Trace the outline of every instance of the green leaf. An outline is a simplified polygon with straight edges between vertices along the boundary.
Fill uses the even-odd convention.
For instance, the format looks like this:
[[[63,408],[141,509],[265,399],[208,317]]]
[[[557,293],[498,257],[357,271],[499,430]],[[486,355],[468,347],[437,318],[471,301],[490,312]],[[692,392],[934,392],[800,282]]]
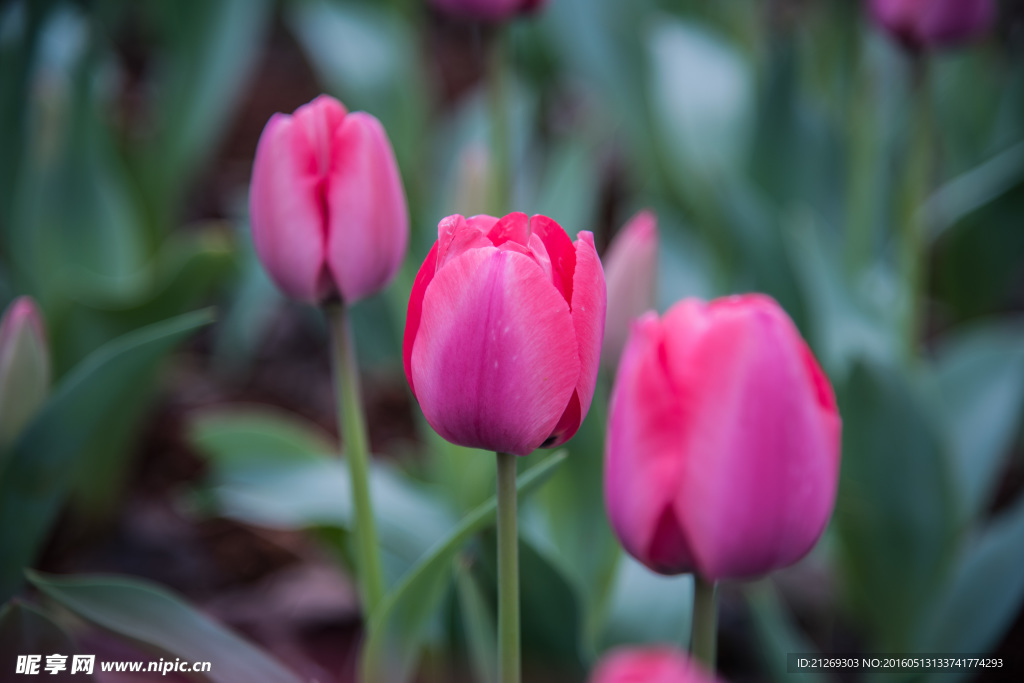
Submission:
[[[117,427],[126,399],[133,396],[137,385],[154,372],[160,360],[178,343],[191,333],[212,321],[212,313],[207,310],[189,314],[138,330],[106,345],[92,355],[63,380],[37,416],[21,435],[0,481],[0,547],[5,548],[0,567],[0,598],[12,595],[22,585],[22,569],[32,564],[59,511],[65,497],[79,472],[90,466],[92,457],[104,446],[108,431]]]
[[[842,468],[834,520],[847,596],[869,628],[871,645],[885,652],[906,651],[925,611],[945,579],[956,538],[956,502],[945,453],[920,396],[897,369],[864,362],[855,365],[850,377],[838,393],[843,425]]]
[[[605,629],[601,639],[602,649],[628,644],[689,643],[693,603],[693,575],[665,576],[657,574],[627,555],[623,555],[617,573],[608,612]]]
[[[664,141],[684,175],[734,175],[746,161],[752,134],[751,113],[754,102],[753,79],[750,66],[740,53],[727,42],[701,25],[665,17],[652,23],[649,36],[652,65],[652,108]]]
[[[463,562],[455,560],[455,584],[463,627],[464,636],[467,642],[471,662],[477,683],[497,683],[497,639],[494,613],[487,604],[483,591],[473,573],[472,569]]]
[[[70,679],[71,657],[80,652],[68,634],[44,612],[29,604],[15,600],[4,605],[0,612],[0,670],[9,675],[16,671],[17,657],[32,654],[45,656],[52,654],[59,654],[67,656],[67,671],[52,680],[74,680],[91,681],[94,677],[78,672]],[[39,667],[42,674],[45,663],[44,658]],[[50,680],[50,674],[45,677]]]
[[[803,681],[807,683],[824,683],[827,679],[818,672],[795,674],[788,672],[787,655],[791,653],[813,653],[817,650],[800,632],[779,597],[773,585],[768,580],[747,584],[744,591],[751,613],[753,629],[759,645],[760,654],[766,670],[770,675],[771,679],[780,683],[795,681]]]
[[[202,413],[192,420],[191,437],[198,449],[210,455],[213,466],[210,491],[222,515],[247,523],[270,528],[293,529],[332,527],[351,530],[353,515],[350,476],[345,460],[333,454],[337,449],[328,436],[313,423],[280,411],[248,405]],[[371,466],[370,483],[382,546],[399,574],[448,532],[455,520],[442,500],[389,465],[376,460]]]
[[[952,580],[934,603],[920,638],[920,652],[989,652],[998,644],[999,640],[1017,616],[1024,601],[1024,522],[1024,496],[1008,510],[984,528],[962,552],[952,573]],[[958,681],[970,675],[969,669],[958,672],[932,675],[931,679],[937,681]]]
[[[447,593],[451,563],[460,549],[474,536],[494,524],[496,513],[496,500],[494,496],[470,513],[443,539],[424,555],[387,596],[376,612],[371,616],[361,662],[362,680],[369,682],[401,683],[408,680],[415,665],[423,632],[431,617]],[[559,451],[521,475],[518,481],[518,494],[520,498],[530,493],[545,482],[566,458],[565,451]]]
[[[193,416],[188,425],[189,439],[194,446],[209,457],[216,470],[227,473],[236,468],[259,462],[282,463],[317,460],[337,450],[337,445],[332,436],[313,423],[281,410],[263,406],[242,405],[201,411]]]
[[[211,671],[202,675],[203,679],[216,683],[300,683],[301,679],[265,653],[188,605],[181,599],[158,585],[132,578],[111,576],[62,577],[29,571],[27,575],[32,584],[48,597],[87,621],[161,655],[211,663]]]
[[[937,399],[945,427],[951,438],[951,451],[956,485],[962,501],[961,508],[968,522],[982,513],[990,501],[1024,414],[1024,324],[1020,321],[1001,321],[978,325],[947,337],[937,349],[935,365],[935,390],[931,393]]]

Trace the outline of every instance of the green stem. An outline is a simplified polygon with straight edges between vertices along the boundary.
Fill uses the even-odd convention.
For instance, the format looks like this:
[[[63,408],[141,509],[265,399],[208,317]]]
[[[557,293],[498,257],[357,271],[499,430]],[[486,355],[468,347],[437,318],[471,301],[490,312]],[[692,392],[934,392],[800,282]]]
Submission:
[[[356,559],[360,593],[365,614],[371,615],[384,597],[384,584],[369,483],[369,462],[367,428],[360,395],[357,364],[347,308],[341,303],[324,306],[331,334],[333,374],[339,414],[339,427],[343,440],[344,452],[349,468],[355,514]]]
[[[703,664],[708,672],[714,672],[716,664],[717,601],[716,588],[715,582],[706,580],[698,575],[694,575],[694,603],[692,629],[692,644],[691,651],[694,657]]]
[[[507,72],[505,61],[505,37],[499,27],[493,38],[489,63],[488,88],[492,122],[492,174],[491,203],[495,215],[502,216],[509,210],[511,198],[511,159],[508,118]]]
[[[923,56],[917,56],[913,65],[912,114],[910,122],[910,137],[899,216],[901,232],[900,267],[907,304],[904,332],[905,351],[910,359],[915,356],[921,335],[925,316],[927,271],[927,253],[926,228],[922,206],[930,189],[930,178],[932,158],[932,128],[927,83],[927,65]]]
[[[498,546],[498,605],[499,683],[521,683],[520,660],[519,580],[516,483],[517,456],[498,452],[497,457],[497,524]]]

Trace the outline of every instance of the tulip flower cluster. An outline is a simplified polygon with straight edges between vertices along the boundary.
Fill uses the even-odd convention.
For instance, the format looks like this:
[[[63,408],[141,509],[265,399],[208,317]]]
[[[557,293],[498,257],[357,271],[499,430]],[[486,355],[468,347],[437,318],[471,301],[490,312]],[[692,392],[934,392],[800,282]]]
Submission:
[[[602,347],[611,367],[618,363],[610,409],[606,448],[605,495],[610,522],[626,550],[654,571],[667,574],[694,572],[703,582],[754,577],[796,562],[812,548],[829,520],[838,485],[840,420],[831,386],[790,319],[772,299],[761,295],[731,297],[707,303],[691,299],[676,304],[661,319],[652,311],[658,233],[654,215],[643,211],[628,224],[609,252],[608,284],[590,232],[582,231],[574,242],[552,218],[514,213],[502,217],[453,215],[439,222],[438,237],[415,277],[408,307],[403,348],[404,373],[429,425],[451,443],[498,452],[499,612],[505,615],[500,635],[503,681],[518,681],[518,603],[515,512],[515,456],[564,443],[577,432],[593,401]],[[359,411],[348,331],[332,313],[379,290],[390,280],[405,254],[408,225],[400,177],[384,130],[369,114],[349,114],[338,101],[323,96],[290,115],[275,115],[261,137],[253,173],[251,211],[256,251],[280,289],[298,300],[327,305],[338,345],[340,395],[349,403],[343,419],[361,527],[360,553],[370,607],[380,599],[379,563],[365,561],[377,552],[365,472],[365,431]],[[714,680],[680,653],[669,650],[616,652],[597,669],[595,682],[704,683]],[[713,664],[713,617],[700,632],[712,639],[703,663]]]

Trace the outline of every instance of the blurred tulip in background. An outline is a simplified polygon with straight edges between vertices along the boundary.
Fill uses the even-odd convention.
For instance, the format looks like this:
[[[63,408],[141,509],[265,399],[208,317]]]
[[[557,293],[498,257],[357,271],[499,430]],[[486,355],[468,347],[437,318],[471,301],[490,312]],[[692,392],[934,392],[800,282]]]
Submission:
[[[432,0],[432,4],[439,9],[456,16],[485,21],[500,21],[508,19],[518,14],[527,13],[538,9],[544,5],[547,0]]]
[[[871,12],[876,22],[901,42],[913,49],[961,44],[980,37],[991,29],[996,13],[996,6],[994,0],[871,0]]]
[[[524,455],[543,445],[549,447],[564,443],[577,431],[590,406],[595,387],[606,308],[604,275],[589,232],[582,232],[574,244],[558,224],[546,217],[513,213],[503,218],[450,216],[439,224],[439,237],[417,275],[409,304],[404,345],[404,361],[407,378],[429,423],[441,436],[459,445]]]
[[[7,309],[0,324],[0,449],[7,447],[29,421],[44,401],[49,390],[51,378],[51,365],[45,328],[41,314],[35,302],[29,297],[22,297],[15,300]]]
[[[667,647],[656,647],[643,649],[622,649],[613,651],[604,657],[595,670],[590,679],[590,683],[714,683],[719,679],[707,673],[681,652]]]
[[[790,565],[806,555],[823,532],[833,509],[839,472],[840,423],[832,387],[788,316],[774,300],[761,294],[718,299],[709,303],[689,298],[672,307],[660,320],[653,312],[636,322],[622,357],[609,409],[605,491],[610,521],[628,552],[652,569],[668,575],[692,571],[709,580],[748,578]]]
[[[631,322],[645,312],[654,308],[657,267],[658,234],[656,217],[651,211],[642,211],[632,218],[613,240],[604,257],[608,294],[608,313],[601,361],[611,370],[616,367],[630,329]]]
[[[321,303],[339,297],[349,305],[377,292],[390,282],[405,256],[408,239],[408,211],[400,173],[387,135],[377,118],[362,112],[349,113],[336,98],[320,96],[291,115],[277,114],[270,119],[260,139],[253,167],[250,201],[251,224],[257,254],[277,285],[290,297],[311,303]]]

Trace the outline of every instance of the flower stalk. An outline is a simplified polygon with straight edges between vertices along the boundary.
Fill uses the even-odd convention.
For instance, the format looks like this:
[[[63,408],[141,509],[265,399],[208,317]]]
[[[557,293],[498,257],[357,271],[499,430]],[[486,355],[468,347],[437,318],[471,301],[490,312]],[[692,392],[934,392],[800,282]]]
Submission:
[[[367,427],[359,390],[358,369],[347,306],[340,302],[324,307],[330,330],[333,374],[343,449],[348,464],[355,515],[356,559],[360,594],[365,614],[371,615],[384,597],[383,576],[369,482],[369,461]]]
[[[499,683],[520,683],[521,677],[520,648],[520,621],[516,473],[516,456],[508,453],[497,452],[497,505],[498,567],[498,633]]]

